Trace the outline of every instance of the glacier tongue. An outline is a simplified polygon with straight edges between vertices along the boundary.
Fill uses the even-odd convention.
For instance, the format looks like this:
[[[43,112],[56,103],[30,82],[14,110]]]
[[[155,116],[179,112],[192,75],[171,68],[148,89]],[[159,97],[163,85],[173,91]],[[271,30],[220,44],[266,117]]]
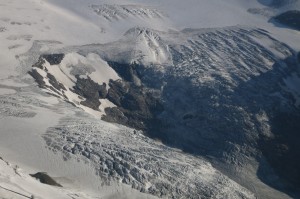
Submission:
[[[107,184],[114,180],[127,184],[140,191],[167,198],[176,197],[192,198],[200,195],[204,195],[215,198],[239,198],[241,195],[246,198],[255,198],[253,194],[249,191],[223,175],[215,169],[205,160],[184,154],[180,151],[165,146],[159,142],[151,139],[143,135],[142,132],[118,126],[112,128],[105,123],[91,118],[83,114],[78,114],[76,118],[63,118],[58,126],[49,129],[44,136],[48,146],[54,150],[63,152],[66,160],[77,157],[94,165],[96,174]]]

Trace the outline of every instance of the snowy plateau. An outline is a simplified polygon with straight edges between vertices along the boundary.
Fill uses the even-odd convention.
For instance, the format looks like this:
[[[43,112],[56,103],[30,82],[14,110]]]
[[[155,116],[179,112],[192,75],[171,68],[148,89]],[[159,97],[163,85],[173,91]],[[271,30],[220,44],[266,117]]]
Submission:
[[[0,0],[0,199],[144,199],[161,198],[184,199],[281,199],[300,198],[300,33],[299,29],[300,1],[295,0]]]

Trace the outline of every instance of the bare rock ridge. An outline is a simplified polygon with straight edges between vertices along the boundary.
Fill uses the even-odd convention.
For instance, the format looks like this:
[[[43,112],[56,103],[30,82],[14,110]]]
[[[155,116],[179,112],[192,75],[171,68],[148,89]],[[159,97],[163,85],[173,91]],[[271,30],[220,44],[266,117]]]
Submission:
[[[36,71],[38,70],[31,70],[33,71],[29,71],[29,74],[34,78],[37,83],[38,83],[39,87],[44,88],[45,86],[45,82],[43,81],[43,77]]]
[[[47,87],[56,92],[58,92],[55,90],[58,90],[65,91],[66,89],[63,84],[57,81],[55,77],[52,74],[48,73],[46,75],[48,79],[51,86],[45,84],[44,77],[36,70],[38,69],[47,71],[43,66],[44,63],[45,65],[45,60],[51,65],[55,65],[60,63],[62,60],[64,56],[64,54],[50,54],[48,55],[41,55],[37,63],[36,63],[32,66],[33,68],[33,70],[29,71],[29,73],[36,81],[41,88],[47,88]]]
[[[153,95],[151,90],[140,84],[136,68],[141,66],[126,64],[120,64],[112,62],[108,62],[111,67],[122,77],[122,80],[118,80],[116,81],[110,80],[108,91],[105,83],[100,85],[92,80],[88,75],[87,78],[82,78],[78,75],[74,75],[76,79],[75,86],[70,90],[77,94],[85,100],[81,101],[80,104],[95,110],[99,112],[100,99],[107,99],[116,105],[116,107],[108,108],[105,109],[106,116],[105,114],[102,119],[109,122],[115,122],[141,130],[147,131],[148,128],[155,128],[159,126],[159,122],[156,118],[157,115],[163,111],[163,107],[159,99]],[[51,65],[59,65],[64,56],[63,54],[50,54],[46,55],[42,55],[37,63],[33,65],[33,70],[28,73],[34,78],[41,88],[48,88],[55,92],[57,95],[61,95],[60,91],[66,91],[65,87],[52,76],[49,72],[46,77],[51,85],[46,85],[42,76],[37,72],[36,68],[42,69],[45,73],[47,70],[43,66],[44,62],[43,59],[52,63]],[[64,99],[68,102],[68,98],[63,94]]]

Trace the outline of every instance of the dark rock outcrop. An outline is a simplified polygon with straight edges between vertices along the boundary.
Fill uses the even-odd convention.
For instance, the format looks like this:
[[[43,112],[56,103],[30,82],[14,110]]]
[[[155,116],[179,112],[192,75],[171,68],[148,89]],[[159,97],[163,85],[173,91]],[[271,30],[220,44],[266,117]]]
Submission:
[[[137,69],[139,68],[137,67],[143,67],[136,64],[122,64],[115,62],[108,62],[108,63],[118,74],[124,80],[128,82],[131,82],[135,84],[135,85],[139,85],[139,80],[138,76],[140,75]]]
[[[106,98],[107,94],[106,84],[104,83],[101,85],[98,84],[92,80],[89,76],[86,78],[80,78],[79,75],[74,76],[76,77],[77,81],[75,86],[73,87],[74,91],[74,92],[83,97],[87,99],[83,102],[80,103],[83,105],[89,107],[95,110],[99,110],[100,103],[99,99],[103,99]]]
[[[63,59],[65,55],[63,54],[44,54],[46,55],[41,55],[41,59],[42,58],[49,62],[50,65],[56,65],[60,64]]]
[[[49,80],[49,82],[55,89],[59,90],[63,90],[67,91],[66,90],[65,86],[61,83],[57,81],[55,77],[49,73],[47,73],[47,76]]]
[[[74,91],[81,96],[82,96],[89,99],[102,99],[106,98],[107,92],[106,88],[106,84],[104,83],[101,85],[100,85],[92,80],[89,76],[86,78],[81,78],[77,75],[75,76],[77,80],[75,87],[73,87]]]
[[[38,73],[36,69],[34,69],[28,72],[35,80],[38,84],[40,88],[45,88],[45,84],[46,85],[44,81],[44,78]]]
[[[111,122],[116,122],[124,125],[143,130],[149,130],[156,119],[157,115],[163,111],[163,107],[159,99],[155,98],[149,91],[142,87],[136,86],[131,82],[119,81],[110,81],[110,88],[108,92],[107,99],[114,103],[119,108],[105,108],[106,116],[103,116],[103,120]]]
[[[43,70],[44,69],[43,65],[45,62],[45,60],[40,57],[38,61],[39,62],[37,62],[31,66],[34,67],[39,68]]]
[[[140,75],[138,70],[138,66],[140,69],[144,67],[133,64],[121,64],[113,62],[109,62],[110,66],[115,69],[119,75],[124,80],[110,81],[108,90],[107,99],[114,103],[117,107],[105,109],[106,115],[102,119],[106,121],[112,122],[116,122],[124,125],[138,129],[143,130],[147,132],[155,126],[159,126],[159,123],[157,117],[164,109],[162,104],[159,98],[154,96],[152,88],[149,88],[142,84],[138,84],[137,81],[140,81]]]
[[[41,183],[46,184],[53,186],[61,187],[63,186],[58,183],[46,173],[44,172],[39,172],[35,174],[31,174],[29,175],[39,180]]]

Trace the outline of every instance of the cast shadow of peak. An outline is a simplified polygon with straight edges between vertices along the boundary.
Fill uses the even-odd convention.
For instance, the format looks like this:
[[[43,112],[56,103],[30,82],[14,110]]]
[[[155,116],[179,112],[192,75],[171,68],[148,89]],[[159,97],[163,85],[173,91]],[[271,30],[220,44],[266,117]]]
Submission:
[[[277,27],[280,28],[286,28],[294,30],[300,31],[300,11],[298,10],[291,10],[287,11],[269,19],[269,23],[271,23]]]
[[[300,108],[295,105],[296,100],[292,94],[287,91],[284,79],[289,78],[292,74],[296,74],[300,79],[298,55],[294,54],[286,59],[279,61],[273,65],[273,69],[256,77],[255,77],[241,85],[235,90],[240,94],[244,92],[255,93],[255,95],[248,95],[247,101],[248,111],[255,115],[259,115],[262,111],[266,113],[269,120],[270,131],[273,136],[269,136],[262,130],[258,131],[259,137],[257,144],[258,150],[262,151],[262,157],[257,157],[260,163],[257,175],[262,182],[295,198],[300,198],[300,147],[299,143],[300,137]],[[261,122],[256,121],[257,128],[263,129]]]
[[[279,8],[284,6],[288,4],[292,4],[298,1],[299,0],[258,0],[259,3],[265,6],[267,6],[275,8]]]
[[[297,188],[300,184],[300,180],[299,176],[300,172],[300,145],[296,143],[300,138],[300,112],[299,108],[295,107],[295,100],[291,94],[281,87],[284,85],[284,79],[289,77],[291,74],[299,72],[299,68],[296,53],[283,60],[278,60],[271,69],[257,76],[253,76],[247,81],[242,82],[235,88],[231,91],[226,90],[223,79],[219,79],[220,84],[214,87],[210,85],[195,86],[190,80],[186,78],[180,79],[176,78],[168,80],[171,84],[165,86],[163,95],[168,105],[165,105],[165,112],[159,116],[159,126],[152,131],[148,131],[149,137],[161,139],[165,144],[196,156],[212,158],[216,161],[222,163],[226,162],[234,153],[235,161],[224,164],[230,164],[234,167],[237,164],[244,164],[249,155],[255,158],[261,163],[257,174],[259,179],[270,186],[275,188],[292,196],[300,196],[300,192]],[[261,121],[255,117],[263,112],[265,112],[269,118],[269,122],[272,133],[276,135],[274,140],[270,140],[265,137]],[[237,147],[241,147],[246,145],[256,149],[256,153],[245,151],[236,153]],[[284,142],[283,148],[287,147],[291,150],[285,154],[275,150]],[[218,96],[219,107],[215,107],[211,96]],[[246,112],[241,112],[237,107],[241,107]],[[275,170],[272,174],[265,171]],[[259,156],[262,151],[263,157]]]

